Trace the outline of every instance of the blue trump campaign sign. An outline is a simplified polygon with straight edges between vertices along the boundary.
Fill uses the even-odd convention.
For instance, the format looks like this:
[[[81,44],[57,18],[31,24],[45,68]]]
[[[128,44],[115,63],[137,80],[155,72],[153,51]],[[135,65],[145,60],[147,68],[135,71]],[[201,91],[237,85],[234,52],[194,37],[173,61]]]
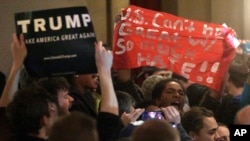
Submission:
[[[15,13],[15,22],[16,30],[17,34],[24,34],[26,46],[27,46],[28,53],[27,57],[24,62],[25,67],[30,75],[34,77],[53,76],[79,74],[96,73],[97,69],[95,63],[95,53],[94,42],[96,41],[96,37],[93,26],[91,18],[86,7],[82,6],[83,7],[77,7],[61,8],[27,12]]]

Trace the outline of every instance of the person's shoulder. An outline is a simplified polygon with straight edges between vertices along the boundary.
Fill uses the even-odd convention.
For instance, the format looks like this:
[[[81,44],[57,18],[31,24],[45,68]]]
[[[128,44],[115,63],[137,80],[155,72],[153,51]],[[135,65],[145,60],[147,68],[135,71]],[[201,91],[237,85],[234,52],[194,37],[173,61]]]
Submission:
[[[239,106],[240,100],[239,98],[232,96],[234,95],[229,94],[224,96],[223,96],[221,104],[226,105],[229,107]],[[229,108],[228,110],[230,110]]]
[[[225,94],[227,95],[222,96],[222,101],[226,101],[231,100],[233,99],[233,95],[229,94]]]

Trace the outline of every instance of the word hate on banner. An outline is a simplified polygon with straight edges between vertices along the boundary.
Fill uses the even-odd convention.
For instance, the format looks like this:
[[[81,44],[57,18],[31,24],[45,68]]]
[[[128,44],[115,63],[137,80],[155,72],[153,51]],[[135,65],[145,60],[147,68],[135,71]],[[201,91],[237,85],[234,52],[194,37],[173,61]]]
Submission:
[[[154,11],[131,5],[121,12],[121,20],[116,24],[113,41],[113,50],[114,58],[113,67],[116,69],[128,69],[146,66],[152,66],[168,68],[178,74],[182,75],[192,81],[204,84],[213,89],[218,90],[220,89],[224,75],[234,55],[234,48],[230,46],[225,45],[225,35],[226,31],[230,31],[232,30],[221,25],[191,20],[158,11]]]

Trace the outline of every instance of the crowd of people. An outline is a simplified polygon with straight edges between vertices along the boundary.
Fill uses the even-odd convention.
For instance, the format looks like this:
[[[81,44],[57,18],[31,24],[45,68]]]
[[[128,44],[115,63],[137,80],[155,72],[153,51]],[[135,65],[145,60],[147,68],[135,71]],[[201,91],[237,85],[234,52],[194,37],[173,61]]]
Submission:
[[[224,84],[225,88],[221,93],[201,84],[191,82],[184,77],[166,68],[159,68],[151,66],[144,66],[135,78],[132,70],[113,70],[112,65],[113,59],[112,52],[103,47],[102,42],[95,42],[95,59],[98,72],[93,74],[83,74],[47,77],[39,78],[33,78],[28,75],[23,64],[28,53],[23,34],[19,35],[13,34],[13,40],[11,48],[13,62],[8,78],[1,74],[0,123],[0,141],[81,141],[85,140],[90,141],[170,141],[229,141],[230,137],[229,126],[233,124],[250,124],[250,77],[248,74],[248,68],[244,54],[236,54],[229,67],[228,72],[225,76]],[[140,84],[136,82],[138,78],[143,79]]]

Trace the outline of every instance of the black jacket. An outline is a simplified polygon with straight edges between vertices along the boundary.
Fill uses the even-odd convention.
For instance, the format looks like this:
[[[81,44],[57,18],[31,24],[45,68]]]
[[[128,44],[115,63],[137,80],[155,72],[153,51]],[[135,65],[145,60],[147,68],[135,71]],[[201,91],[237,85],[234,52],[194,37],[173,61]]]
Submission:
[[[81,93],[81,92],[74,88],[71,88],[70,93],[70,95],[74,100],[72,104],[72,107],[70,109],[71,113],[73,111],[77,111],[82,112],[86,114],[92,116],[90,117],[96,118],[97,116],[96,106],[94,105],[96,105],[95,100],[93,97],[91,92],[90,91],[84,92],[86,93]]]

